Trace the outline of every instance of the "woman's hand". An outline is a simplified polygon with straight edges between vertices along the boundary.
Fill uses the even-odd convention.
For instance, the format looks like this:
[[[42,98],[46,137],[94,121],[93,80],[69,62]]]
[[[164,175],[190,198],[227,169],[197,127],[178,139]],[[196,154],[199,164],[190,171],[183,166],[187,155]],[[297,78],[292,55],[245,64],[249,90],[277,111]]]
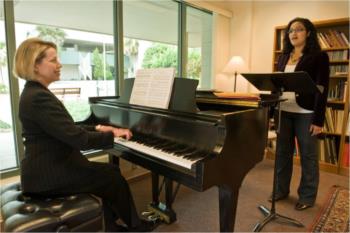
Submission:
[[[123,137],[127,139],[128,141],[132,136],[132,132],[128,129],[112,127],[113,126],[97,125],[96,128],[97,131],[102,132],[112,132],[114,135],[114,137]]]
[[[311,124],[310,128],[309,130],[312,136],[314,136],[320,134],[322,131],[322,127],[315,125]]]
[[[113,132],[115,138],[116,137],[123,137],[127,139],[128,140],[132,137],[132,133],[129,129],[119,128],[114,128],[112,132]]]

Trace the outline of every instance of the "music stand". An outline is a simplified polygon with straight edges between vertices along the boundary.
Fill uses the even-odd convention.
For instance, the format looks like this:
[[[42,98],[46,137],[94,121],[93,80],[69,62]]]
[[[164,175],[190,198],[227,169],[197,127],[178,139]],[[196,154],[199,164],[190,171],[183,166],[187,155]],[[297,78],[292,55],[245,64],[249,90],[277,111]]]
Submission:
[[[281,96],[285,91],[301,93],[315,93],[324,91],[321,88],[319,89],[310,77],[306,72],[292,72],[290,73],[242,73],[241,75],[245,78],[258,89],[262,91],[270,91],[277,92]],[[269,222],[275,219],[281,219],[284,223],[289,223],[298,227],[303,227],[304,225],[298,221],[288,217],[276,213],[275,202],[276,180],[276,175],[277,165],[276,161],[274,165],[273,178],[273,184],[271,206],[270,210],[261,204],[258,208],[264,213],[265,217],[262,221],[256,224],[253,230],[254,232],[258,232],[262,230],[265,225]],[[281,112],[280,103],[286,100],[279,99],[277,103],[278,109],[278,119],[277,134],[281,133],[280,132],[281,118]]]

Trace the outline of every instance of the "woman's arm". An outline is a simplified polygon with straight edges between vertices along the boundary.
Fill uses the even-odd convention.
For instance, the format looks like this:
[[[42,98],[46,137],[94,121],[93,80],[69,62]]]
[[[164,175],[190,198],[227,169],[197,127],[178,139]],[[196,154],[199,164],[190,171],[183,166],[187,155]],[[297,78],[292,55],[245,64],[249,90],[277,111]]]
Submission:
[[[31,100],[26,102],[31,104],[28,106],[27,117],[34,122],[47,134],[69,145],[74,148],[81,150],[106,148],[113,146],[113,140],[114,136],[113,132],[106,132],[88,131],[81,127],[77,126],[67,111],[49,92],[41,91],[30,96]]]

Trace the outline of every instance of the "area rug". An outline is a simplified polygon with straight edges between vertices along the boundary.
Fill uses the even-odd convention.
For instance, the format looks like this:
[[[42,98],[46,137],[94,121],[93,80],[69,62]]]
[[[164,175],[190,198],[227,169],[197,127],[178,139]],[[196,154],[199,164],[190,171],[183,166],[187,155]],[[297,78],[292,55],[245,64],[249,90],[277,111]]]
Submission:
[[[320,213],[316,216],[315,220],[310,229],[311,232],[349,232],[349,189],[343,187],[337,186],[333,186],[330,191],[325,202],[323,207],[321,209]]]

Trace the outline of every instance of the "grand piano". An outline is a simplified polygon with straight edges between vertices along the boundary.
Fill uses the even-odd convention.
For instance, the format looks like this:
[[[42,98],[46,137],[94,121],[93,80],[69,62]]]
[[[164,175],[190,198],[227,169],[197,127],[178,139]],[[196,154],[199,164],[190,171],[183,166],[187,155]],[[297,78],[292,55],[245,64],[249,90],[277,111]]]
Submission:
[[[157,215],[165,222],[170,223],[176,220],[176,214],[172,207],[180,184],[200,192],[215,186],[219,188],[219,208],[220,232],[234,231],[234,227],[239,189],[245,176],[256,164],[262,160],[268,132],[268,106],[275,101],[269,99],[254,101],[243,101],[218,98],[209,92],[196,92],[198,81],[181,78],[175,78],[170,104],[167,110],[128,104],[130,97],[134,79],[126,79],[123,94],[120,98],[114,97],[96,97],[90,98],[91,114],[86,123],[101,124],[108,124],[131,129],[134,135],[131,140],[115,139],[115,144],[113,149],[107,151],[117,162],[119,157],[150,170],[152,175],[152,201],[149,207],[149,212]],[[165,203],[160,202],[161,187],[165,190]],[[165,178],[160,183],[160,177]]]

